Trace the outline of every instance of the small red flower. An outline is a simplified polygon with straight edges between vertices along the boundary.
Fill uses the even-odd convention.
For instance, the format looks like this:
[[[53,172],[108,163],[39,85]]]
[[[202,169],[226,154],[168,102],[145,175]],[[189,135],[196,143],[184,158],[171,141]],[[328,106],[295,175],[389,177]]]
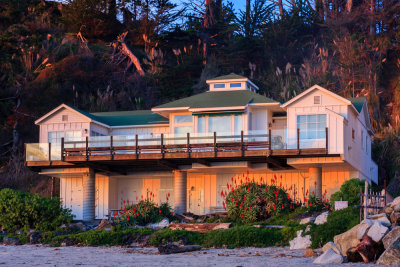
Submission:
[[[160,215],[162,212],[160,208],[159,211]]]

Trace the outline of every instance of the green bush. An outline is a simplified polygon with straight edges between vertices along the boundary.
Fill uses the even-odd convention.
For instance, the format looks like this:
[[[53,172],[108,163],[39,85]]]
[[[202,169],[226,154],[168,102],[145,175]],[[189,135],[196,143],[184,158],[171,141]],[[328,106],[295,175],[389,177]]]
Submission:
[[[71,211],[67,209],[62,208],[61,202],[59,198],[50,199],[46,197],[43,197],[38,194],[32,194],[7,188],[0,191],[0,225],[9,232],[12,232],[21,229],[26,231],[29,229],[34,229],[38,231],[45,231],[54,230],[62,224],[70,222],[72,219]]]
[[[360,180],[356,178],[353,178],[343,183],[339,191],[335,192],[331,197],[331,202],[333,205],[335,201],[341,201],[339,200],[348,201],[349,206],[361,205],[360,204],[360,196],[357,195],[361,192],[359,191],[364,191],[364,184],[365,182]]]
[[[324,200],[325,193],[322,199],[313,194],[312,194],[307,201],[306,205],[307,207],[308,212],[312,213],[316,212],[325,211],[331,210],[331,206],[328,200],[326,199]]]
[[[156,232],[150,237],[149,244],[154,246],[158,246],[162,244],[165,244],[169,242],[173,242],[184,241],[184,243],[201,245],[202,243],[201,239],[202,239],[203,234],[196,232],[192,232],[184,230],[172,230],[168,228],[164,229]]]
[[[231,191],[227,193],[225,201],[223,204],[227,208],[228,214],[232,219],[246,223],[264,220],[274,215],[294,209],[296,205],[291,199],[284,188],[274,185],[259,184],[252,182],[245,182],[235,188],[231,187]]]
[[[312,225],[311,234],[312,248],[318,248],[330,241],[333,241],[334,236],[345,232],[360,223],[359,216],[359,209],[352,207],[348,207],[348,208],[336,211],[334,211],[328,215],[327,222],[323,224],[319,225]]]
[[[149,200],[143,200],[136,204],[129,204],[125,202],[121,202],[121,210],[123,210],[117,218],[117,221],[125,228],[134,225],[145,225],[149,223],[155,223],[160,221],[166,217],[170,220],[172,220],[175,218],[168,203],[162,203],[159,207],[153,202]]]

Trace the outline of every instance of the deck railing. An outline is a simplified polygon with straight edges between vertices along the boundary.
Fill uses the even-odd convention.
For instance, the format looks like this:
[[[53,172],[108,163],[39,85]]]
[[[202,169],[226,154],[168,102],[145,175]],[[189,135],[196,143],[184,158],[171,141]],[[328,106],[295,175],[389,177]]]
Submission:
[[[62,161],[72,157],[80,156],[88,159],[92,156],[110,155],[111,159],[116,155],[127,155],[132,154],[137,155],[151,153],[157,153],[161,154],[182,152],[186,153],[227,151],[288,150],[321,149],[325,148],[328,152],[328,128],[323,138],[307,139],[300,139],[300,129],[291,131],[286,129],[278,130],[240,132],[236,134],[228,133],[203,133],[169,134],[137,135],[117,136],[102,136],[78,138],[62,139],[57,143],[36,143],[26,144],[26,161]]]

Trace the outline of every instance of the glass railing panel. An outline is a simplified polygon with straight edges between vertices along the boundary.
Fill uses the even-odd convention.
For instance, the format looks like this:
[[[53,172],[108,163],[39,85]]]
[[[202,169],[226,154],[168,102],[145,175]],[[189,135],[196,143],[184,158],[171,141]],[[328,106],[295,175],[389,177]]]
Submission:
[[[61,144],[59,143],[52,143],[51,146],[51,160],[61,160]]]
[[[268,142],[269,140],[269,132],[266,130],[250,130],[246,132],[245,132],[243,136],[244,142]]]
[[[212,144],[214,141],[214,134],[212,133],[191,133],[190,136],[190,143],[193,144]]]
[[[287,133],[286,129],[271,129],[271,149],[274,150],[287,149]]]
[[[84,137],[69,137],[64,139],[64,148],[81,148],[86,147],[86,138]]]
[[[113,136],[113,146],[115,147],[132,146],[136,146],[136,136],[134,135],[128,135],[124,136]]]
[[[49,144],[47,143],[29,143],[31,144],[26,144],[26,161],[48,161],[49,159]]]
[[[111,145],[111,140],[110,136],[92,136],[88,138],[88,146],[91,147],[110,147]]]
[[[164,142],[163,140],[164,145],[184,144],[187,144],[187,134],[164,134]],[[190,135],[192,135],[191,132]]]

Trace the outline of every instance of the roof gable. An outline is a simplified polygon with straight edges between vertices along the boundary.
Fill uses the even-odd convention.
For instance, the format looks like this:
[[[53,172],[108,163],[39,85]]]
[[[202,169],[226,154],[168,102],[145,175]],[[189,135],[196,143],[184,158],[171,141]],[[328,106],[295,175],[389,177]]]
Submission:
[[[43,122],[47,119],[58,113],[60,111],[64,109],[68,110],[86,118],[89,122],[90,121],[93,119],[91,115],[90,117],[90,114],[81,111],[75,108],[69,106],[65,104],[62,104],[60,105],[44,115],[35,121],[35,125],[36,123],[37,125]]]
[[[110,126],[130,126],[158,124],[168,124],[169,120],[156,113],[154,113],[150,110],[137,110],[133,111],[125,111],[105,112],[91,113],[91,115],[95,116],[97,119],[99,121]]]
[[[227,80],[243,79],[247,79],[248,78],[234,73],[229,73],[231,74],[219,76],[211,79],[208,79],[208,81],[212,81]]]
[[[351,102],[349,100],[338,95],[318,85],[314,85],[300,94],[296,96],[290,100],[284,103],[284,104],[280,106],[284,108],[293,104],[304,97],[316,90],[319,90],[325,93],[338,100],[343,102],[348,105],[351,105]]]
[[[364,97],[354,97],[352,98],[348,98],[348,99],[356,109],[359,113],[360,113],[363,108],[363,107],[366,102],[366,98]]]

